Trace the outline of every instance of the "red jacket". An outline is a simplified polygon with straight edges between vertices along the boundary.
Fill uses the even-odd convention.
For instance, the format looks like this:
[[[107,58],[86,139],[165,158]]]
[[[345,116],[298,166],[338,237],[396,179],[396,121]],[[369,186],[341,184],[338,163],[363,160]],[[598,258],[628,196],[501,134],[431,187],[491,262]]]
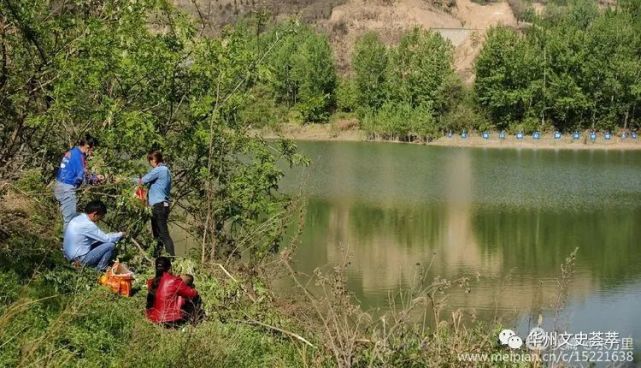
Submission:
[[[166,272],[161,278],[157,289],[155,295],[153,307],[145,311],[148,319],[155,323],[160,323],[177,321],[183,319],[184,315],[181,309],[181,303],[179,303],[179,296],[190,299],[194,298],[199,294],[196,290],[187,286],[181,278]],[[152,284],[153,278],[147,281],[148,290]]]

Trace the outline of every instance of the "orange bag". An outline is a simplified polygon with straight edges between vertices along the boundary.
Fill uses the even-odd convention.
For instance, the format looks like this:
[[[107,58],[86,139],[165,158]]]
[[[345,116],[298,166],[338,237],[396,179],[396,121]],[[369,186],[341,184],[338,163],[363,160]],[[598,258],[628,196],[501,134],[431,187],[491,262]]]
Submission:
[[[135,197],[139,199],[145,206],[147,202],[147,191],[145,187],[141,185],[139,185],[136,189],[135,194],[134,192]]]
[[[133,272],[130,271],[126,265],[116,261],[113,266],[109,268],[106,272],[100,279],[100,284],[104,285],[111,289],[115,293],[127,297],[131,296],[132,286],[134,278]]]

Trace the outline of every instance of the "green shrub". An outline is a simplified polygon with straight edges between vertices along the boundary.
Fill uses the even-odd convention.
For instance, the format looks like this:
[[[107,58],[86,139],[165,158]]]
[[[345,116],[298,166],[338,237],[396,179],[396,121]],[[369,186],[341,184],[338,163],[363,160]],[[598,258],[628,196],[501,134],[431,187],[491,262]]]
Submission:
[[[359,106],[356,85],[352,80],[347,79],[343,79],[339,84],[336,93],[336,99],[337,107],[338,111],[343,112],[355,112],[358,106]]]
[[[245,125],[255,128],[271,127],[272,128],[278,125],[286,120],[286,109],[283,105],[278,105],[267,89],[264,85],[255,86],[250,93],[251,97],[251,101],[245,105],[240,114],[240,117]]]
[[[387,102],[377,111],[368,111],[363,119],[363,129],[371,136],[375,136],[384,139],[392,139],[404,141],[413,141],[417,139],[424,141],[428,141],[435,137],[437,133],[437,125],[431,109],[428,105],[423,105],[413,108],[409,103],[395,103]]]

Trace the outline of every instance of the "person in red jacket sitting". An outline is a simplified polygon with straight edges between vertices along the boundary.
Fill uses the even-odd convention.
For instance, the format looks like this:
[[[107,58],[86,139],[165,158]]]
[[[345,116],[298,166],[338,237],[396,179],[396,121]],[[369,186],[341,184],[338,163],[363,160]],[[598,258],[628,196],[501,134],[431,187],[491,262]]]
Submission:
[[[146,316],[150,321],[170,327],[178,326],[188,321],[189,317],[181,307],[179,296],[190,300],[194,299],[198,296],[198,292],[193,288],[189,287],[180,277],[171,274],[171,262],[169,258],[165,257],[157,257],[155,263],[156,277],[147,281],[148,290],[146,312]]]

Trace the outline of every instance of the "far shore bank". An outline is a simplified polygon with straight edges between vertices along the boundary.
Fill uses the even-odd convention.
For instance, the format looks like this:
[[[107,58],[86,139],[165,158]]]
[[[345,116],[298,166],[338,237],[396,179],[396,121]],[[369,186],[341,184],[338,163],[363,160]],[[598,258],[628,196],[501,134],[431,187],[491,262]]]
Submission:
[[[357,129],[340,130],[336,129],[330,124],[310,124],[305,126],[293,125],[284,125],[279,132],[268,130],[261,130],[254,133],[268,139],[272,139],[282,137],[295,140],[306,141],[368,142],[391,143],[420,144],[428,146],[466,147],[491,148],[557,149],[569,149],[582,150],[586,149],[603,150],[641,150],[641,138],[637,139],[627,138],[623,139],[615,135],[609,140],[605,140],[602,134],[598,135],[596,141],[592,142],[585,134],[578,140],[573,140],[570,134],[565,134],[561,139],[554,139],[552,133],[544,133],[540,139],[536,140],[530,136],[526,136],[521,140],[517,140],[514,135],[509,135],[504,139],[499,139],[498,132],[492,132],[489,139],[485,139],[475,133],[464,139],[457,135],[450,137],[442,137],[428,143],[412,143],[388,140],[375,140],[369,139],[364,131]]]

